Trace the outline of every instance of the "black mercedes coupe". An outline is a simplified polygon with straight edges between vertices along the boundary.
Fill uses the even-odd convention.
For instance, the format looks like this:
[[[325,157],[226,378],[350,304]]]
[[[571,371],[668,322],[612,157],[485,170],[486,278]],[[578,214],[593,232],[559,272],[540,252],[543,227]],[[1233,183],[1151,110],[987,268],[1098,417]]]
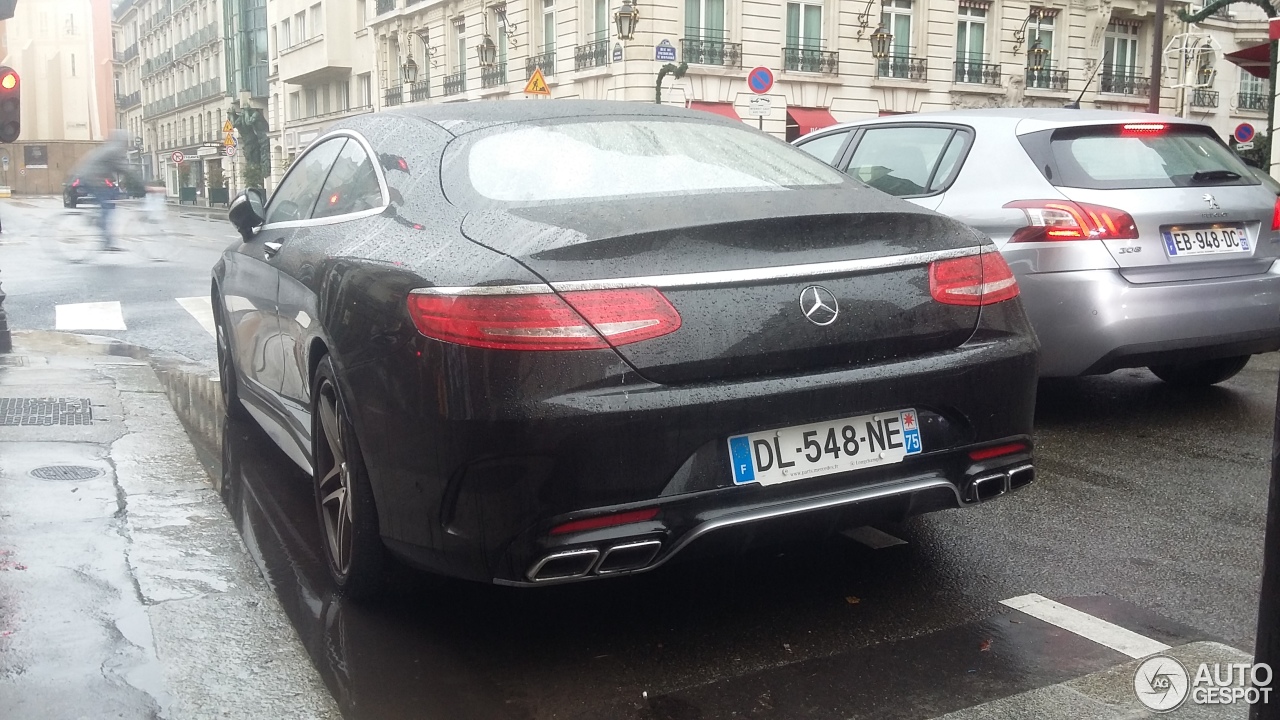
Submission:
[[[377,591],[390,555],[437,573],[506,585],[540,585],[649,571],[686,552],[813,535],[986,501],[1032,482],[1031,437],[1038,349],[1010,270],[988,239],[961,224],[871,189],[780,141],[712,114],[644,104],[559,100],[461,103],[383,112],[341,120],[297,157],[268,203],[262,190],[239,196],[228,214],[243,237],[214,267],[212,291],[221,376],[228,414],[252,418],[313,478],[328,564],[337,586],[353,597]]]

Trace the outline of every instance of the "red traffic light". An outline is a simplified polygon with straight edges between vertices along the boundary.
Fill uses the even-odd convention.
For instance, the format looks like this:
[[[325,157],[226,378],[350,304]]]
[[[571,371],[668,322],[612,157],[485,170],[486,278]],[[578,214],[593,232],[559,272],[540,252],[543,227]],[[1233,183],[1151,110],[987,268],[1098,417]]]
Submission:
[[[4,72],[0,77],[0,87],[4,90],[13,90],[19,85],[19,78],[16,72],[9,70]]]

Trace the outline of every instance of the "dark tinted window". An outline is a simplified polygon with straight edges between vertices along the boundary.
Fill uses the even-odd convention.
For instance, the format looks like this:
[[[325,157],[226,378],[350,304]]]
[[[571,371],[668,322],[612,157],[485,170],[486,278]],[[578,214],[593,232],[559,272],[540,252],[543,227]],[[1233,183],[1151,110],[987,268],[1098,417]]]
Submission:
[[[312,216],[317,218],[348,214],[382,206],[382,193],[372,161],[359,142],[348,141],[334,162]]]
[[[834,165],[837,159],[837,155],[848,136],[849,130],[829,133],[796,145],[801,149],[818,159],[828,164]]]
[[[1162,130],[1127,130],[1122,126],[1098,126],[1055,131],[1050,144],[1052,159],[1056,170],[1054,183],[1061,186],[1100,189],[1177,187],[1258,184],[1245,165],[1209,131],[1196,126],[1172,127]]]
[[[308,152],[296,161],[294,166],[274,194],[267,209],[266,223],[273,223],[308,219],[334,161],[348,140],[344,137],[337,137],[326,141]]]
[[[896,196],[914,196],[928,194],[931,180],[955,131],[951,128],[935,127],[889,127],[869,129],[864,133],[850,162],[846,172],[872,187]]]

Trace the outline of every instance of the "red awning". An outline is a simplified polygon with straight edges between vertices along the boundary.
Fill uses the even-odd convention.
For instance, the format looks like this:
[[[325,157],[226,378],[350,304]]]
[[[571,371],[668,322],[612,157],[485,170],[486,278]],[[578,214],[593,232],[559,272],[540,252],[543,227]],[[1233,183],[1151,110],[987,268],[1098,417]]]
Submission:
[[[788,106],[787,110],[788,118],[799,127],[798,134],[804,135],[815,130],[833,125],[837,122],[826,108],[807,108]]]
[[[1259,78],[1266,79],[1270,78],[1270,43],[1268,42],[1223,55],[1227,60],[1239,66],[1251,74]]]
[[[741,122],[741,118],[736,111],[732,103],[695,101],[691,101],[690,105],[690,109],[701,110],[710,112],[730,118]]]

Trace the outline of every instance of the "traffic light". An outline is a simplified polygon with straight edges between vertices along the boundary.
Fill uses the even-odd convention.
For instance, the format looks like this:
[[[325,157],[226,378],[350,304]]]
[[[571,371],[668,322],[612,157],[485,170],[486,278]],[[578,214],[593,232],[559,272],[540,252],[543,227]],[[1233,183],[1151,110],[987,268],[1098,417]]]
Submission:
[[[18,74],[9,67],[0,67],[0,143],[11,143],[17,140],[20,130],[21,113],[20,108],[20,80]]]

